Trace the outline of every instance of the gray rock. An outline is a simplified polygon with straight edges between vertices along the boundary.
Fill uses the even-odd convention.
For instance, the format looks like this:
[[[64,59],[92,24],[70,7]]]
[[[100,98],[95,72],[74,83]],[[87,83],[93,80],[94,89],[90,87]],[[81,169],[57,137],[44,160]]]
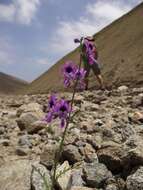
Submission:
[[[44,179],[40,176],[42,175],[43,177],[44,175],[48,186],[51,187],[51,178],[49,172],[43,165],[39,164],[34,164],[32,175],[32,179],[31,181],[33,190],[42,190],[46,188],[45,184],[44,183]]]
[[[87,142],[91,144],[94,148],[96,150],[100,149],[102,144],[103,138],[102,139],[102,134],[99,133],[94,136],[91,136],[91,137],[87,139]]]
[[[75,169],[73,170],[72,171],[71,182],[71,186],[84,186],[85,182],[83,180],[81,176],[82,176],[82,170],[80,169]]]
[[[123,153],[122,153],[123,151],[121,146],[115,143],[111,144],[111,145],[107,143],[105,143],[104,146],[104,148],[101,148],[97,153],[99,161],[103,163],[113,172],[117,173],[122,171],[123,167],[122,159],[121,158]]]
[[[73,145],[68,145],[64,147],[62,154],[62,156],[64,160],[68,160],[71,164],[73,164],[81,160],[82,158],[79,152],[77,147]]]
[[[30,181],[31,173],[32,169],[31,164],[29,161],[25,160],[21,160],[17,161],[14,161],[6,164],[0,167],[0,190],[29,190],[31,189],[31,185]]]
[[[10,144],[10,140],[6,139],[1,139],[0,142],[0,146],[2,144],[4,146],[9,146]]]
[[[0,126],[0,135],[4,134],[5,132],[5,128],[2,126]]]
[[[71,171],[70,166],[68,162],[69,161],[65,161],[62,165],[58,166],[56,172],[56,176],[57,176],[61,173],[63,174],[59,176],[61,177],[58,177],[57,181],[57,185],[61,188],[59,189],[66,190],[70,187],[71,181]],[[66,171],[66,172],[63,171],[67,170]]]
[[[129,124],[125,125],[123,129],[121,131],[122,141],[124,142],[130,138],[131,136],[136,135],[136,132],[133,126]]]
[[[119,188],[122,187],[118,185],[118,182],[117,182],[115,177],[111,177],[113,178],[109,178],[106,182],[105,190],[116,190],[125,189],[123,188]]]
[[[40,159],[40,163],[44,165],[49,169],[51,169],[53,165],[56,151],[57,151],[57,146],[55,145],[50,144],[48,145],[47,145],[42,153],[41,152]]]
[[[24,135],[20,137],[18,141],[18,144],[21,146],[26,146],[30,148],[32,147],[32,145],[30,141],[30,139],[28,135]]]
[[[72,186],[70,190],[96,190],[98,189],[85,187],[77,186],[73,186],[73,188]]]
[[[42,139],[40,135],[38,134],[33,134],[31,135],[30,136],[30,141],[33,146],[36,146],[40,144]]]
[[[124,150],[122,154],[122,158],[121,158],[123,161],[124,166],[129,167],[141,165],[143,164],[143,142],[142,138],[136,135],[132,136],[126,141],[126,142],[123,147],[123,151]]]
[[[43,113],[41,105],[37,103],[28,103],[30,104],[25,104],[19,107],[19,109],[17,111],[17,115],[19,116],[23,113],[31,113],[31,112],[36,114],[38,118],[39,115],[39,117],[43,117]]]
[[[88,164],[86,163],[84,168],[83,169],[83,178],[85,179],[87,186],[97,188],[102,188],[107,179],[112,177],[112,174],[107,168],[104,164],[98,163],[88,163]]]
[[[30,125],[28,129],[27,128],[28,133],[32,134],[35,133],[39,133],[37,132],[43,129],[46,128],[47,124],[46,122],[42,121],[36,121]]]
[[[115,185],[117,184],[109,184],[111,185],[107,185],[105,190],[119,190],[117,186]]]
[[[135,97],[137,96],[133,97],[132,102],[132,107],[134,108],[138,108],[139,106],[143,106],[143,94],[138,95],[137,97]]]
[[[100,126],[104,124],[102,120],[101,119],[97,119],[94,121],[95,125],[96,125]]]
[[[119,92],[123,93],[127,92],[129,88],[128,87],[123,85],[123,86],[118,87],[118,89],[117,89]]]
[[[21,115],[19,119],[17,119],[18,128],[19,126],[20,130],[25,130],[25,128],[28,132],[28,128],[30,128],[32,123],[36,122],[36,120],[37,122],[39,118],[37,117],[38,116],[33,113],[25,113],[21,114]]]
[[[26,147],[24,146],[22,147],[17,147],[16,150],[16,154],[19,156],[24,156],[28,155],[28,154],[30,150],[26,145]]]
[[[98,162],[98,158],[96,153],[95,152],[94,148],[92,147],[93,146],[87,143],[86,142],[84,146],[80,148],[80,151],[81,153],[84,157],[85,162]]]
[[[117,185],[119,190],[123,190],[122,189],[124,190],[126,186],[126,183],[122,178],[118,177],[116,179],[116,183]]]
[[[127,178],[126,185],[127,183],[126,187],[127,185],[127,190],[143,190],[143,167],[142,166],[138,168],[137,171],[136,171],[132,174],[129,176]]]
[[[129,121],[130,121],[134,123],[141,124],[139,123],[143,123],[143,112],[141,112],[137,111],[133,113],[129,113],[129,117],[128,115]]]
[[[83,106],[82,104],[82,109],[86,111],[98,111],[99,109],[99,105],[98,104],[86,101],[85,100]]]
[[[17,111],[15,110],[11,111],[9,111],[8,114],[8,118],[12,119],[13,117],[13,119],[17,117]]]

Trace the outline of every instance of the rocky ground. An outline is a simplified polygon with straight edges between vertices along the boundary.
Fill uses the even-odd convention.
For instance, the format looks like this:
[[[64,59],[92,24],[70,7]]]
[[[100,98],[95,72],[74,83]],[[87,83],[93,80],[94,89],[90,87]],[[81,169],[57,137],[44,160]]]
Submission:
[[[122,86],[117,89],[110,91],[88,91],[76,93],[74,110],[76,114],[73,120],[70,124],[68,134],[66,138],[64,149],[62,153],[61,162],[58,168],[57,174],[67,168],[71,168],[57,180],[57,189],[64,190],[143,190],[143,88],[136,88],[130,89],[126,86]],[[59,127],[59,122],[55,121],[51,126],[40,120],[44,117],[49,95],[28,95],[23,96],[0,96],[0,190],[42,190],[43,182],[39,174],[32,166],[35,166],[41,173],[45,175],[50,184],[50,175],[52,170],[54,153],[61,138],[62,131]],[[68,93],[60,94],[70,100],[72,94]]]

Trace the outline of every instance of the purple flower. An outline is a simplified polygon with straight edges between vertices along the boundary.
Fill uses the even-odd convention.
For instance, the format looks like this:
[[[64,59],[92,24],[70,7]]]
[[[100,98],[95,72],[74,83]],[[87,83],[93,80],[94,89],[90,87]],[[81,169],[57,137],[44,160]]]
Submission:
[[[70,105],[67,101],[63,99],[59,100],[57,100],[56,96],[51,96],[49,101],[48,106],[49,108],[49,104],[51,106],[46,115],[44,121],[49,122],[47,123],[53,122],[51,121],[57,118],[59,118],[61,122],[60,125],[61,129],[62,128],[65,126],[68,116],[68,115],[71,111]]]
[[[55,108],[55,112],[58,116],[61,121],[61,125],[60,125],[62,129],[65,125],[66,121],[68,117],[68,115],[71,111],[71,108],[69,104],[66,100],[62,99],[60,100],[59,101],[56,105]]]
[[[68,77],[72,77],[71,78],[74,76],[74,71],[75,73],[76,68],[75,64],[71,61],[67,61],[64,65],[62,69],[64,75]]]
[[[69,87],[71,84],[71,83],[74,79],[75,72],[77,67],[72,61],[69,61],[65,63],[62,69],[62,71],[64,78],[64,85],[65,87]]]
[[[75,79],[79,78],[77,79],[82,80],[85,78],[86,70],[85,70],[82,68],[78,69],[80,68],[77,68],[75,74]]]
[[[76,71],[75,76],[75,80],[79,79],[78,80],[77,88],[80,89],[85,89],[85,79],[84,81],[86,73],[86,72],[82,67],[79,71],[79,67]]]
[[[63,72],[64,81],[64,85],[65,87],[69,87],[73,84],[74,84],[75,81],[78,80],[78,88],[83,89],[84,89],[85,83],[84,85],[84,80],[86,72],[83,68],[80,68],[79,70],[78,66],[73,63],[74,62],[68,61],[70,62],[65,63],[62,70]]]
[[[44,121],[48,122],[48,123],[52,121],[52,120],[55,116],[54,115],[54,106],[56,105],[57,101],[57,97],[55,95],[51,95],[48,102],[47,111],[48,112],[45,117],[44,120]]]
[[[48,122],[49,123],[52,121],[53,117],[54,116],[52,111],[49,111],[46,115],[44,119],[44,121]]]
[[[56,104],[57,98],[55,95],[51,95],[48,103],[48,107],[49,109],[54,108],[52,107]]]

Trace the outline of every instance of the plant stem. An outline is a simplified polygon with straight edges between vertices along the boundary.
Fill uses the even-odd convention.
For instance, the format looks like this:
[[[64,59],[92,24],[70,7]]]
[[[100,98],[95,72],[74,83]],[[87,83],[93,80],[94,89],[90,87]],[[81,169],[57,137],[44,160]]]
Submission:
[[[63,134],[62,139],[60,143],[58,151],[55,156],[54,165],[54,172],[52,178],[52,190],[54,190],[54,188],[56,181],[56,172],[58,164],[63,148],[64,142],[68,127],[70,122],[71,116],[71,112],[70,112],[66,122],[66,124]],[[74,85],[72,97],[71,102],[71,110],[72,110],[74,102],[74,98],[76,93],[76,88],[78,83],[79,77],[77,77],[77,78]],[[82,60],[81,53],[80,54],[80,60],[78,68],[78,71],[80,71],[81,67]],[[80,50],[81,48],[81,43],[80,45]]]

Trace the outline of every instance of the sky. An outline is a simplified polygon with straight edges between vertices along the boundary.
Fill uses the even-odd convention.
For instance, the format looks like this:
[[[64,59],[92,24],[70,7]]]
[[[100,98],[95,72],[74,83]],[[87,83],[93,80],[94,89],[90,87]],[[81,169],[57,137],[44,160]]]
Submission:
[[[31,81],[35,79],[50,68],[55,63],[69,52],[76,48],[76,44],[73,43],[73,39],[81,36],[92,35],[99,31],[106,26],[129,11],[134,7],[138,5],[143,0],[0,0],[0,72],[7,73],[28,81]]]

